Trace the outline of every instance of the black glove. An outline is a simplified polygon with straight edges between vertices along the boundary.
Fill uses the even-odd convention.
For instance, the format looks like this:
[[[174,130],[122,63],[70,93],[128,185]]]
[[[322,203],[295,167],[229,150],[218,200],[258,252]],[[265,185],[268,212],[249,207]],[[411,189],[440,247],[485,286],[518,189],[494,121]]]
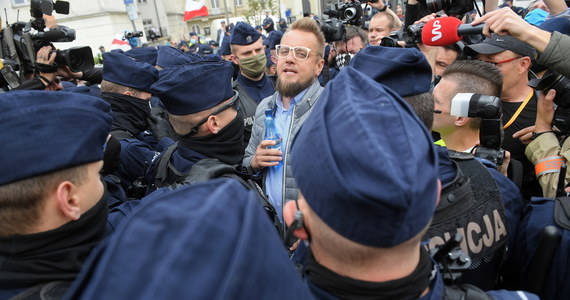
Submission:
[[[152,108],[150,117],[147,120],[148,127],[151,131],[154,137],[158,139],[165,137],[169,137],[176,141],[176,134],[170,123],[168,119],[167,113],[165,109],[157,106]]]

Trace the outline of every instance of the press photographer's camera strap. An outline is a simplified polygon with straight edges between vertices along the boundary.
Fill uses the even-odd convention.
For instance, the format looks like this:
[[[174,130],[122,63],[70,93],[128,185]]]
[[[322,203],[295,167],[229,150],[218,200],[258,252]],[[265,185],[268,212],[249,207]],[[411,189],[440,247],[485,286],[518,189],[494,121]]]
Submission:
[[[507,128],[513,123],[514,123],[520,114],[524,109],[532,97],[534,92],[534,90],[532,90],[526,99],[520,106],[507,123],[504,125],[503,130]]]

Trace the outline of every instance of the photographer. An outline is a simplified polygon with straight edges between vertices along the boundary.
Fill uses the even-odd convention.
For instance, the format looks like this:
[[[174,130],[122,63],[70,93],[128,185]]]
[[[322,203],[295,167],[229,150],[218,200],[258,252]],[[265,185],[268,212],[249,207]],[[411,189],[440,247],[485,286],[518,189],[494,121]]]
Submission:
[[[555,90],[550,90],[546,95],[542,93],[539,95],[536,120],[533,133],[526,133],[520,138],[533,140],[527,146],[525,153],[530,161],[534,164],[537,170],[542,170],[542,172],[537,172],[537,176],[543,191],[543,197],[554,198],[557,196],[557,189],[560,178],[560,163],[567,161],[570,156],[570,143],[566,138],[561,147],[552,127],[552,122],[555,111],[553,103],[556,94]],[[565,184],[570,178],[567,173],[564,180]],[[550,163],[550,168],[544,168]]]
[[[491,12],[473,22],[472,25],[484,23],[483,34],[490,36],[492,32],[502,36],[507,34],[534,47],[540,54],[538,57],[537,63],[545,66],[567,77],[570,77],[570,61],[567,57],[567,49],[570,49],[570,37],[556,31],[552,33],[542,30],[526,22],[509,8],[501,8],[503,9]]]
[[[382,0],[377,1],[379,2],[367,2],[368,5],[379,10],[371,19],[368,29],[368,38],[370,45],[375,46],[380,45],[381,39],[386,36],[390,35],[390,32],[397,30],[402,28],[402,23],[398,16],[389,8],[384,3]]]
[[[16,90],[44,90],[53,91],[62,90],[63,87],[58,76],[79,79],[83,75],[79,73],[72,73],[68,66],[63,66],[60,68],[54,66],[56,53],[49,53],[53,49],[49,46],[44,46],[37,52],[36,67],[38,71],[37,76],[24,82]]]
[[[56,52],[54,52],[52,46],[45,46],[38,51],[36,57],[37,57],[35,67],[37,71],[36,76],[24,81],[19,87],[13,90],[41,90],[56,91],[64,89],[61,83],[62,78],[64,80],[75,79],[87,81],[92,84],[97,84],[102,82],[102,69],[93,68],[84,72],[80,71],[76,72],[72,72],[69,66],[55,64]]]

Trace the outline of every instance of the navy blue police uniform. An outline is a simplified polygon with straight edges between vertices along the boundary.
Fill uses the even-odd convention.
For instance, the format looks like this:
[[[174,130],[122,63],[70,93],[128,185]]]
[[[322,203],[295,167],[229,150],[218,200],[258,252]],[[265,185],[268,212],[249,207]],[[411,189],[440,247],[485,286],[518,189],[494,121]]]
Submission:
[[[234,89],[238,90],[240,105],[243,111],[245,128],[244,139],[244,144],[247,145],[250,136],[257,105],[265,98],[273,95],[275,91],[273,83],[264,73],[264,67],[266,64],[266,57],[263,57],[259,70],[260,69],[262,76],[260,80],[253,80],[244,76],[243,71],[240,71],[234,84]],[[238,22],[233,29],[229,44],[238,45],[249,45],[258,41],[262,36],[252,26],[244,22]],[[265,53],[259,53],[256,55],[262,55]]]
[[[438,147],[440,179],[442,182],[444,198],[455,197],[454,201],[459,202],[463,189],[471,189],[464,192],[476,198],[464,200],[479,204],[469,212],[457,208],[466,206],[444,206],[448,199],[442,199],[427,236],[430,240],[429,247],[431,249],[443,243],[455,232],[463,232],[462,250],[470,256],[474,262],[471,269],[463,271],[462,282],[473,284],[483,289],[489,289],[494,286],[502,262],[507,258],[505,254],[507,249],[512,249],[522,211],[523,202],[518,189],[515,184],[496,170],[494,165],[486,160],[480,164],[471,156],[451,161],[446,148]],[[351,62],[352,66],[371,77],[376,81],[390,88],[403,97],[430,92],[432,74],[430,65],[424,55],[416,49],[400,49],[385,47],[367,47],[358,53]],[[472,182],[461,184],[464,176],[470,177]],[[477,186],[485,180],[488,187]],[[459,166],[464,170],[457,179]],[[480,193],[472,189],[487,189]]]
[[[157,153],[173,143],[170,138],[162,138],[158,141],[149,130],[148,120],[150,116],[151,109],[149,100],[117,93],[103,92],[101,97],[110,104],[113,116],[113,124],[110,133],[121,142],[121,163],[116,174],[120,180],[124,190],[128,190],[136,180],[143,176],[149,164]],[[109,52],[102,54],[108,62],[103,71],[103,80],[123,86],[150,93],[150,87],[158,78],[158,70],[148,63],[135,60],[124,54],[116,52]]]
[[[5,171],[0,173],[0,186],[3,186],[70,168],[84,165],[103,160],[105,144],[110,131],[112,118],[109,104],[98,98],[77,93],[33,91],[3,93],[0,97],[0,121],[2,140],[7,141],[1,148],[0,168]],[[40,299],[40,293],[59,299],[78,273],[93,247],[105,237],[108,207],[105,192],[103,197],[90,209],[81,214],[80,218],[48,231],[0,237],[0,299],[7,299],[24,292],[31,299]]]
[[[310,119],[303,125],[292,147],[292,151],[298,154],[294,157],[292,169],[300,191],[315,214],[336,233],[354,242],[371,247],[390,248],[401,244],[417,236],[431,222],[439,196],[437,180],[439,168],[438,156],[429,132],[407,103],[391,89],[373,81],[366,75],[349,66],[326,86],[321,101],[315,106]],[[415,276],[410,275],[389,285],[352,279],[337,274],[318,263],[310,254],[304,266],[304,274],[309,282],[320,289],[311,288],[318,299],[355,298],[362,295],[379,294],[397,291],[399,297],[413,298],[424,299],[442,299],[454,291],[455,287],[441,287],[438,271],[424,249],[418,244],[420,251],[420,261],[413,273],[424,279],[411,282]],[[497,299],[538,299],[534,295],[523,292],[494,291],[486,294]],[[485,298],[485,294],[474,286],[471,290]],[[406,161],[396,159],[402,153],[406,153]],[[354,147],[367,140],[367,147]],[[382,128],[386,130],[378,131],[372,128]],[[345,105],[348,98],[352,105]],[[387,168],[376,168],[382,164]]]
[[[152,87],[153,92],[159,97],[170,115],[183,116],[194,114],[211,108],[227,100],[231,99],[234,108],[238,108],[237,95],[232,88],[231,79],[233,68],[229,62],[219,61],[184,65],[173,69],[169,72],[160,74],[160,79]],[[236,118],[217,133],[203,137],[194,137],[192,133],[180,136],[177,143],[170,147],[154,158],[146,173],[146,182],[151,190],[157,187],[172,185],[173,181],[169,179],[165,182],[157,183],[168,178],[161,177],[166,170],[170,173],[176,174],[177,179],[184,177],[197,162],[205,158],[215,158],[226,164],[232,165],[240,163],[243,152],[243,118],[239,109]]]
[[[65,299],[118,299],[122,298],[149,299],[313,299],[293,265],[289,261],[281,242],[258,203],[255,195],[233,179],[215,179],[210,181],[185,186],[175,190],[161,189],[143,199],[137,210],[124,222],[113,236],[95,250],[89,261],[67,295]]]

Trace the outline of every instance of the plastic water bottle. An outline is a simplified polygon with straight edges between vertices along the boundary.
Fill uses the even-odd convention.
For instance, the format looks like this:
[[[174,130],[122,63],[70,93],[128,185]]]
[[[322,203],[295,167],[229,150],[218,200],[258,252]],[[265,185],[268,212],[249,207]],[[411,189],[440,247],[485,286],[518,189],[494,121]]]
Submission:
[[[276,144],[271,146],[268,146],[269,149],[277,149],[281,150],[282,138],[276,126],[274,118],[272,112],[270,109],[265,111],[265,126],[266,130],[265,133],[264,140],[271,140],[276,142]],[[277,167],[281,166],[282,161],[279,161],[279,163]]]

